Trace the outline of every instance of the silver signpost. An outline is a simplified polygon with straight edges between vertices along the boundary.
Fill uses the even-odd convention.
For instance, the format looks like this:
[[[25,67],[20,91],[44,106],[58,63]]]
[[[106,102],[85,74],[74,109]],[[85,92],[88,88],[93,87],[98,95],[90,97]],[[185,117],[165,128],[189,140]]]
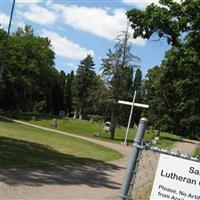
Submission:
[[[134,94],[133,98],[133,102],[129,102],[121,100],[118,101],[119,104],[130,105],[131,107],[130,116],[129,114],[129,119],[127,127],[126,132],[124,143],[124,144],[128,144],[127,143],[128,134],[129,130],[132,117],[133,111],[134,106],[139,107],[145,108],[149,108],[149,105],[146,104],[136,103],[135,102],[137,91],[135,91]]]
[[[140,158],[140,153],[142,149],[142,145],[146,127],[148,122],[149,121],[145,118],[141,118],[139,124],[136,135],[134,141],[132,152],[129,159],[128,164],[124,178],[121,188],[119,196],[119,200],[124,200],[133,199],[130,197],[132,192],[131,189],[131,183],[135,174],[136,174],[137,163],[139,162]]]

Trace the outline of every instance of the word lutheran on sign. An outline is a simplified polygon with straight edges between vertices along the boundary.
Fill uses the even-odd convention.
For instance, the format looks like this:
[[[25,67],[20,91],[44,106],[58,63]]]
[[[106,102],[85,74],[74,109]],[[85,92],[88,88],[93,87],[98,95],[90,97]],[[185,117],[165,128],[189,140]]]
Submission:
[[[198,162],[191,161],[180,158],[175,157],[161,154],[157,170],[151,195],[150,200],[165,200],[169,199],[174,200],[200,200],[200,163]]]

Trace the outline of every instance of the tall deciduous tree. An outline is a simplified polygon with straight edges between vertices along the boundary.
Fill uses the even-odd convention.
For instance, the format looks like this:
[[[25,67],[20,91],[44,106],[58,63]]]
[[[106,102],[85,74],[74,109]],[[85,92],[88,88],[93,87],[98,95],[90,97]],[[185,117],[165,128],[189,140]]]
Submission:
[[[50,106],[50,94],[51,86],[53,82],[54,78],[58,76],[58,73],[53,66],[54,64],[54,52],[52,51],[50,41],[46,38],[39,37],[34,35],[33,29],[29,26],[25,26],[23,29],[19,28],[9,37],[8,52],[5,59],[4,68],[4,75],[2,80],[1,85],[0,107],[4,109],[30,111],[36,108],[43,111],[49,110],[48,106]],[[4,31],[0,30],[1,39],[0,46],[4,41]]]
[[[196,34],[194,35],[199,35],[200,9],[200,4],[199,0],[182,0],[180,4],[172,0],[160,0],[160,5],[151,4],[147,7],[145,11],[142,11],[137,9],[133,9],[128,12],[127,15],[131,23],[131,25],[134,30],[133,38],[141,37],[146,39],[150,39],[153,35],[157,34],[158,38],[166,38],[168,43],[174,46],[180,46],[183,41],[184,43],[183,37],[184,38],[182,34],[191,35]]]
[[[148,73],[148,78],[150,78],[147,82],[148,88],[153,89],[155,81],[159,85],[157,89],[159,94],[154,93],[148,93],[153,104],[157,101],[159,110],[156,115],[156,106],[153,111],[155,118],[161,118],[159,121],[165,130],[172,131],[176,133],[193,137],[199,135],[200,129],[200,68],[200,25],[200,0],[184,0],[179,3],[174,2],[171,0],[161,0],[160,3],[164,6],[155,5],[153,4],[147,7],[145,11],[134,9],[128,12],[128,17],[131,21],[131,25],[134,30],[134,37],[141,37],[147,39],[152,38],[156,33],[159,38],[167,38],[167,42],[173,46],[167,53],[164,60],[159,68],[157,67]],[[151,77],[156,78],[153,82]],[[157,77],[154,72],[159,74]]]

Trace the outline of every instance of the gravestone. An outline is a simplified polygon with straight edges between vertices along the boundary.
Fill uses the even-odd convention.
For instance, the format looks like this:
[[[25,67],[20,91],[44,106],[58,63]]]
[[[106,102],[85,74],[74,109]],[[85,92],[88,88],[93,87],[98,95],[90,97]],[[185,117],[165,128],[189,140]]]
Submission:
[[[61,110],[59,112],[59,117],[65,117],[65,111]]]
[[[94,133],[93,136],[96,137],[100,137],[100,133],[96,132],[98,133]]]
[[[153,139],[152,142],[152,143],[155,147],[157,144],[157,140]]]
[[[36,116],[32,116],[32,121],[36,121],[37,119],[37,117]]]
[[[90,118],[90,123],[94,123],[94,122],[93,118]]]
[[[50,125],[52,128],[56,128],[57,126],[57,119],[52,119]]]

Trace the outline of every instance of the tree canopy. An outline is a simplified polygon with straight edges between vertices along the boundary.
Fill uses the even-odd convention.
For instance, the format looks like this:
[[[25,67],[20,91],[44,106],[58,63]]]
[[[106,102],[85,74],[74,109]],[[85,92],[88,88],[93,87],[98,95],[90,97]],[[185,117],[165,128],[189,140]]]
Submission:
[[[134,30],[134,38],[140,37],[148,39],[153,39],[156,34],[158,38],[166,38],[168,43],[172,45],[171,49],[166,54],[162,64],[148,71],[147,78],[144,84],[144,89],[148,90],[147,97],[150,107],[149,117],[151,121],[158,129],[161,128],[164,130],[173,132],[181,135],[194,137],[200,134],[200,54],[199,35],[200,37],[200,1],[196,0],[183,0],[180,4],[172,1],[173,0],[161,0],[159,5],[152,4],[143,11],[135,9],[130,10],[127,14],[128,17]]]
[[[4,64],[5,65],[4,70],[3,78],[0,85],[1,89],[0,91],[1,93],[0,98],[1,106],[8,109],[25,110],[29,110],[30,108],[37,107],[37,103],[41,105],[44,103],[44,110],[48,108],[52,102],[49,97],[50,91],[57,80],[54,79],[57,75],[57,71],[54,67],[54,57],[55,55],[51,48],[50,42],[47,38],[43,38],[34,36],[33,29],[29,26],[25,26],[25,29],[20,28],[14,33],[9,37],[8,49]],[[1,51],[3,48],[6,32],[2,29],[0,29],[0,46]],[[44,98],[47,102],[43,103]],[[0,55],[3,55],[2,51],[1,53]]]

